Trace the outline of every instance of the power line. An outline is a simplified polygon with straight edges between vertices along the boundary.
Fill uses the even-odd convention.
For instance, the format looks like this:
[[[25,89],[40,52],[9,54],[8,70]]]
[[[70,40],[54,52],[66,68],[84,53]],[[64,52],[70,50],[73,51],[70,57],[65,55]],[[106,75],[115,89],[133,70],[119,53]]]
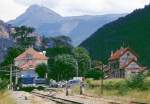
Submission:
[[[14,75],[15,77],[15,84],[17,84],[18,80],[17,82],[18,78],[17,73],[21,71],[17,69],[20,69],[12,64],[9,64],[9,65],[1,67],[0,70],[0,72],[4,72],[2,73],[0,73],[1,74],[8,76],[9,76],[10,88],[11,91],[12,89],[12,81]],[[8,70],[9,67],[10,70]],[[13,67],[14,67],[14,68],[13,69]],[[4,71],[4,69],[5,69],[5,70]],[[7,70],[6,71],[6,69],[7,69]],[[14,69],[16,70],[13,70]]]

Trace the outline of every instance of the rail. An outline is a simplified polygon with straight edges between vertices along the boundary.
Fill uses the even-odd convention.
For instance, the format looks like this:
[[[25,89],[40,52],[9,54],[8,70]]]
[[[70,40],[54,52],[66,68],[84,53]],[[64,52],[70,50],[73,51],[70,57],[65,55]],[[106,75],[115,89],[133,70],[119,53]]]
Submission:
[[[58,104],[85,104],[80,102],[79,102],[66,99],[60,98],[53,96],[43,94],[35,92],[31,92],[31,94],[32,94],[39,97],[43,98],[48,99],[57,103]]]

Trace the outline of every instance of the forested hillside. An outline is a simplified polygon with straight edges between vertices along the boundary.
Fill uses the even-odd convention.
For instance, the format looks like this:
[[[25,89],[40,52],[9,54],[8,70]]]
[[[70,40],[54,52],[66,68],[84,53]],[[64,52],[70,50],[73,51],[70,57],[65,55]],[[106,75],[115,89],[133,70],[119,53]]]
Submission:
[[[80,45],[82,46],[89,50],[89,51],[91,55],[94,59],[102,59],[106,62],[109,57],[112,50],[114,51],[122,46],[127,46],[131,48],[137,52],[142,63],[142,64],[150,66],[150,5],[148,5],[144,7],[146,8],[136,10],[130,14],[125,17],[119,19],[113,22],[106,25],[101,28],[85,41]]]

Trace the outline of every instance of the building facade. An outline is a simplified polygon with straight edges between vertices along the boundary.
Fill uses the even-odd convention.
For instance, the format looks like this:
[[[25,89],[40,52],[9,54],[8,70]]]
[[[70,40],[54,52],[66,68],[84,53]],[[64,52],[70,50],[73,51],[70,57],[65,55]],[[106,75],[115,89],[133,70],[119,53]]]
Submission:
[[[26,52],[24,52],[20,55],[14,59],[14,62],[15,66],[19,68],[20,69],[19,78],[21,78],[24,84],[29,83],[34,83],[35,79],[39,77],[38,76],[35,71],[36,67],[40,64],[47,64],[48,60],[48,57],[45,56],[45,52],[42,53],[37,51],[32,48],[29,48],[24,51]]]
[[[115,52],[111,52],[111,55],[109,59],[109,75],[114,78],[123,78],[129,76],[133,74],[136,74],[144,71],[145,69],[145,68],[141,66],[138,62],[138,55],[130,48],[124,48],[122,47]]]

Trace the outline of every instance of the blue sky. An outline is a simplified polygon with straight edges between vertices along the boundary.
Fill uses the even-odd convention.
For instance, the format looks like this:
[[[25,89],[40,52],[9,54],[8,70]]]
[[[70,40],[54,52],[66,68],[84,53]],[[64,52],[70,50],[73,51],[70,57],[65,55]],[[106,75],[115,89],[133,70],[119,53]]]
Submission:
[[[97,15],[118,13],[127,13],[131,12],[135,9],[139,8],[143,8],[144,6],[145,5],[150,3],[150,0],[2,0],[0,4],[0,19],[7,21],[13,19],[14,19],[25,11],[30,5],[37,4],[47,7],[55,11],[63,16],[70,16],[87,15]]]

